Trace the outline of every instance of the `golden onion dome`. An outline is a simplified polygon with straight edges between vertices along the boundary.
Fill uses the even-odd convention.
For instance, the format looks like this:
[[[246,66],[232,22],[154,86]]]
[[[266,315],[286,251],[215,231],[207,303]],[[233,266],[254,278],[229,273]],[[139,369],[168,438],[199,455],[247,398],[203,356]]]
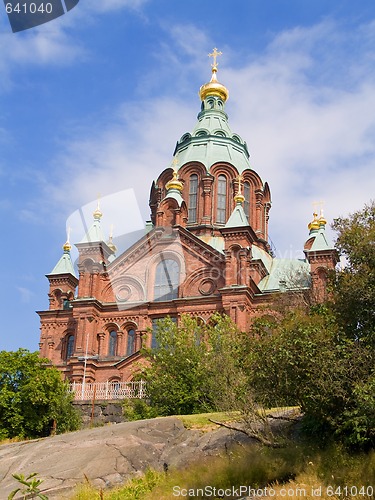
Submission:
[[[318,230],[320,226],[320,223],[318,219],[318,215],[315,211],[313,214],[313,221],[312,221],[308,224],[308,228],[310,231],[314,230]]]
[[[112,236],[110,236],[108,242],[107,241],[107,246],[111,249],[114,254],[116,254],[117,250],[117,246],[115,245],[113,241]]]
[[[220,97],[224,102],[228,99],[229,95],[228,89],[217,80],[217,66],[218,66],[216,58],[223,54],[216,49],[218,48],[214,48],[212,53],[208,57],[213,57],[212,72],[211,81],[201,86],[200,89],[199,94],[202,101],[209,96],[213,96]]]
[[[63,247],[64,252],[70,252],[70,251],[72,247],[68,239],[63,246],[62,249]]]
[[[100,205],[98,200],[97,207],[93,213],[93,216],[95,220],[99,220],[101,219],[103,214],[102,213],[100,209]]]
[[[322,209],[320,212],[319,222],[320,226],[325,226],[327,223],[327,221],[324,216],[323,211]]]
[[[228,100],[229,95],[229,91],[225,86],[218,82],[216,75],[217,71],[217,67],[212,67],[212,76],[210,82],[203,85],[200,88],[199,94],[202,101],[209,96],[215,96],[221,98],[224,102]]]
[[[166,183],[166,186],[165,186],[167,190],[174,189],[178,189],[176,190],[181,191],[183,190],[183,186],[182,182],[178,179],[178,175],[177,170],[174,170],[172,179]]]
[[[234,201],[237,203],[241,204],[245,201],[245,197],[240,193],[239,193],[234,197]]]

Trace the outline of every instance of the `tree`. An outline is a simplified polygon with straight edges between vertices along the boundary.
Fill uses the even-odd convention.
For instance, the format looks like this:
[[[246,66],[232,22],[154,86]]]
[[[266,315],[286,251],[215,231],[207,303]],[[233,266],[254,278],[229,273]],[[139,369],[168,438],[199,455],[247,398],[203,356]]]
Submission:
[[[180,326],[176,325],[171,319],[164,319],[159,322],[156,334],[157,348],[144,350],[144,354],[151,364],[144,373],[147,383],[147,390],[152,404],[158,408],[160,413],[165,415],[178,414],[188,414],[221,409],[222,403],[228,399],[228,390],[238,393],[244,390],[244,375],[241,368],[246,351],[246,335],[240,333],[227,316],[213,315],[208,325],[186,315],[182,317]]]
[[[375,202],[371,202],[361,210],[356,212],[348,217],[335,219],[333,227],[337,232],[336,248],[347,260],[345,267],[342,271],[335,273],[333,288],[334,307],[339,321],[344,331],[349,338],[364,342],[368,345],[375,346]]]
[[[20,349],[15,352],[0,351],[0,438],[6,438],[19,437],[23,438],[27,437],[32,438],[50,435],[53,426],[58,433],[79,428],[79,418],[72,406],[72,396],[69,392],[67,384],[62,381],[60,372],[54,368],[47,366],[48,360],[40,358],[37,352],[32,353],[25,349]]]
[[[267,317],[259,319],[254,323],[252,331],[251,351],[248,361],[248,372],[251,378],[250,382],[258,402],[269,407],[281,405],[299,405],[304,415],[305,430],[321,437],[333,436],[354,447],[367,447],[375,445],[375,399],[373,395],[374,383],[374,369],[375,353],[364,345],[344,336],[333,313],[326,306],[314,307],[309,313],[301,310],[297,310],[280,319]]]

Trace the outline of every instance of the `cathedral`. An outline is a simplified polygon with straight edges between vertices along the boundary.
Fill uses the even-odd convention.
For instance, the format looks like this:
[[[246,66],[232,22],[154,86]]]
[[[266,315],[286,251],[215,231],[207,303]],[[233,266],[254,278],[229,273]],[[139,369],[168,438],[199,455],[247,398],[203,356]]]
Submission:
[[[312,290],[321,301],[324,297],[327,272],[335,267],[338,257],[325,232],[326,221],[322,213],[314,215],[304,247],[305,258],[292,260],[275,258],[269,243],[268,226],[271,203],[271,189],[250,166],[248,146],[241,136],[231,131],[225,109],[229,90],[217,80],[217,56],[221,54],[214,48],[211,80],[200,88],[201,107],[194,130],[186,133],[178,140],[170,167],[165,169],[151,185],[150,198],[151,221],[146,224],[143,237],[119,255],[112,238],[105,242],[101,227],[102,207],[95,210],[91,226],[76,247],[79,253],[77,271],[73,265],[69,240],[63,247],[63,254],[52,271],[47,276],[49,283],[49,309],[38,313],[41,320],[40,353],[62,372],[64,378],[72,382],[130,382],[142,366],[141,346],[155,346],[155,333],[158,320],[168,316],[178,323],[182,314],[188,314],[206,323],[215,312],[226,313],[244,332],[248,329],[254,317],[271,308],[273,303],[279,295]]]

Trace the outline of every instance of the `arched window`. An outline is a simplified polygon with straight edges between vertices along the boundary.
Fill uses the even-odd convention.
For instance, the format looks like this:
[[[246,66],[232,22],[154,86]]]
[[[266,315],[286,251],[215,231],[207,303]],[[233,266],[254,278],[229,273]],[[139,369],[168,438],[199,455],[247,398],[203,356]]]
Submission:
[[[189,197],[188,218],[188,222],[191,223],[195,223],[197,220],[197,203],[198,181],[198,177],[195,173],[190,176],[189,185]]]
[[[116,355],[117,339],[117,332],[115,331],[111,331],[109,337],[109,356],[114,356]]]
[[[245,197],[244,206],[244,210],[248,220],[249,222],[250,212],[250,184],[249,182],[245,182],[243,187],[244,191],[244,199]]]
[[[129,356],[135,352],[135,333],[134,329],[129,329],[127,333],[127,350],[126,355]]]
[[[227,178],[223,175],[219,175],[218,179],[217,200],[217,222],[225,224],[226,220],[226,212],[227,190]]]
[[[179,264],[175,260],[169,259],[165,259],[160,262],[157,266],[155,275],[154,292],[154,300],[170,300],[174,299],[178,297],[179,273]]]
[[[72,357],[74,350],[74,335],[69,335],[67,339],[66,357],[68,360],[71,356]]]

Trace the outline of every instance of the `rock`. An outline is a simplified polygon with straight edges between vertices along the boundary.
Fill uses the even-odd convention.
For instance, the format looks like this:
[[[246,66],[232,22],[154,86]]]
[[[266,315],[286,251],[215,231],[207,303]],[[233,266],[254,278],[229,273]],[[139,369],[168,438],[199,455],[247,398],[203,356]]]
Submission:
[[[207,433],[197,430],[186,430],[180,419],[173,417],[168,417],[131,422],[127,422],[74,432],[37,440],[0,445],[0,498],[4,498],[17,486],[12,474],[17,473],[29,474],[35,472],[43,479],[42,490],[50,499],[61,499],[86,477],[97,487],[113,487],[145,472],[147,468],[163,471],[173,467],[183,468],[195,461],[208,456],[214,456],[227,451],[229,446],[239,443],[251,443],[251,439],[241,433],[222,428]]]

